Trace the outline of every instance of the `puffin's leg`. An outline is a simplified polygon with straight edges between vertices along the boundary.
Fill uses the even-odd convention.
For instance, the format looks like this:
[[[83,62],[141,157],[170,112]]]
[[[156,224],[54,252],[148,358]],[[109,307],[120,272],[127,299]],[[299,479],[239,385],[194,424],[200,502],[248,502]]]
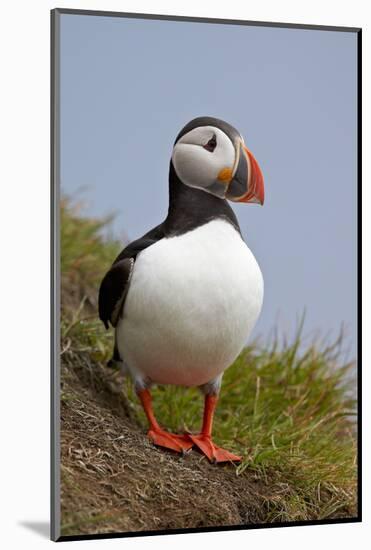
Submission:
[[[162,429],[158,423],[155,417],[152,406],[152,397],[150,391],[144,388],[136,390],[139,397],[148,420],[149,426],[148,437],[152,440],[154,444],[163,447],[182,453],[192,448],[193,443],[187,435],[178,435],[170,433]]]
[[[212,431],[213,419],[218,399],[218,394],[220,387],[221,377],[201,388],[205,394],[205,402],[202,429],[199,435],[188,434],[193,443],[197,446],[199,450],[203,452],[210,461],[215,463],[220,462],[234,461],[237,462],[241,461],[241,457],[219,447],[213,442],[211,437]]]

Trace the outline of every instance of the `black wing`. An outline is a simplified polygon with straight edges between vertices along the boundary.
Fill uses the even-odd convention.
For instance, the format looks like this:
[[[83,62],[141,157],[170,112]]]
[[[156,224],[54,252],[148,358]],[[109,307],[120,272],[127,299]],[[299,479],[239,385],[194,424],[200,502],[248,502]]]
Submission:
[[[134,258],[127,258],[121,260],[113,265],[102,280],[99,291],[99,316],[108,330],[109,327],[108,321],[115,327],[117,324],[121,311],[129,286],[134,264]]]
[[[107,329],[109,328],[109,321],[113,327],[116,327],[124,305],[134,267],[135,260],[138,253],[155,243],[164,237],[163,223],[161,224],[144,235],[144,236],[129,244],[117,257],[103,279],[100,286],[98,303],[99,307],[99,316]]]

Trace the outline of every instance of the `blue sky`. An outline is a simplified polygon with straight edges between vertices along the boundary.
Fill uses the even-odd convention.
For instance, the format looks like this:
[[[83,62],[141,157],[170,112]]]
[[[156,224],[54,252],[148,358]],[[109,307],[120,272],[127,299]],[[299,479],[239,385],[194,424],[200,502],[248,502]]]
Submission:
[[[174,139],[183,125],[196,116],[209,115],[227,120],[240,131],[260,164],[265,177],[266,205],[233,205],[246,241],[260,264],[265,282],[265,299],[262,313],[254,333],[264,341],[270,338],[274,329],[292,339],[301,314],[306,311],[304,330],[309,339],[315,336],[335,338],[344,323],[351,357],[356,355],[356,51],[356,37],[353,33],[116,18],[79,15],[61,15],[61,186],[64,193],[85,200],[85,213],[94,215],[117,214],[110,231],[124,241],[134,239],[163,220],[167,213],[169,163]]]

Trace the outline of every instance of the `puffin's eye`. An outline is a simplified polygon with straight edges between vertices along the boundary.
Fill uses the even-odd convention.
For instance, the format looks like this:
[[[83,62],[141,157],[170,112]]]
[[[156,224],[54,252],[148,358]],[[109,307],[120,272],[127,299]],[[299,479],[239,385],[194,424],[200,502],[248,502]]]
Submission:
[[[203,147],[207,150],[211,152],[212,152],[215,150],[217,143],[216,139],[216,135],[214,134],[212,137]]]

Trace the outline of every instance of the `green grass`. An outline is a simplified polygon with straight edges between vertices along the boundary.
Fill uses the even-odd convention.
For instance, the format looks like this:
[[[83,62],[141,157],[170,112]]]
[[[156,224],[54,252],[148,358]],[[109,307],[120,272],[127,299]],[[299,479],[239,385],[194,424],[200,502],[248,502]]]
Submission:
[[[311,344],[303,350],[303,329],[301,325],[291,343],[251,344],[225,373],[219,404],[215,419],[214,436],[217,443],[243,455],[244,459],[235,472],[238,476],[250,475],[275,487],[275,492],[267,504],[266,521],[282,521],[305,520],[309,518],[351,517],[356,515],[356,469],[357,461],[354,386],[354,363],[340,364],[341,338],[328,347]],[[112,331],[107,332],[98,320],[96,310],[97,290],[101,279],[120,248],[116,242],[106,241],[100,234],[107,220],[85,219],[65,200],[62,204],[62,350],[73,348],[76,354],[88,352],[92,362],[104,364],[112,353]],[[201,424],[203,399],[198,390],[173,387],[158,387],[153,390],[154,408],[160,422],[171,430],[197,430]],[[134,393],[131,382],[127,381],[125,392],[134,405],[134,410],[142,426],[146,426],[145,418]]]
[[[236,472],[241,475],[247,470],[254,471],[258,477],[282,483],[283,495],[279,497],[279,506],[273,508],[269,514],[269,521],[304,519],[311,515],[310,508],[316,507],[318,520],[327,517],[354,499],[356,455],[356,444],[353,421],[355,404],[349,393],[348,373],[353,365],[337,366],[334,362],[337,347],[321,351],[311,346],[303,355],[297,352],[300,342],[300,332],[293,344],[282,350],[273,349],[265,350],[253,345],[247,348],[225,374],[214,427],[214,438],[219,444],[244,455],[244,459]],[[159,387],[153,393],[156,413],[164,424],[175,431],[183,427],[192,431],[199,427],[202,415],[202,399],[197,390],[186,390],[174,387]],[[285,502],[285,486],[295,486],[295,495]],[[138,408],[138,414],[145,424],[143,412]],[[333,497],[328,500],[328,493]]]

